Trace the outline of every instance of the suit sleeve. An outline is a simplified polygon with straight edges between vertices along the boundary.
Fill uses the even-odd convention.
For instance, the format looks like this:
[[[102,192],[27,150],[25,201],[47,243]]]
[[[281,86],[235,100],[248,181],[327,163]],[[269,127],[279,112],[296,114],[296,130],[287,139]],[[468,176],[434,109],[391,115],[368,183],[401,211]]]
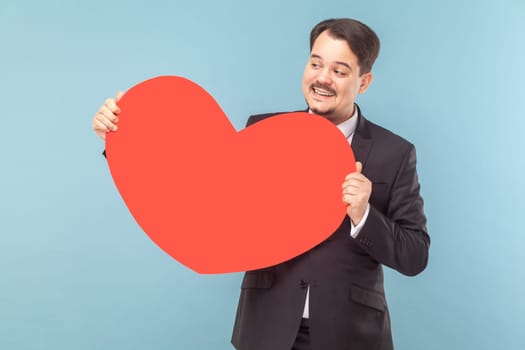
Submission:
[[[377,261],[406,275],[413,276],[424,270],[427,264],[430,239],[426,227],[426,219],[423,208],[423,200],[420,194],[420,188],[416,168],[416,154],[414,146],[410,146],[402,161],[396,176],[391,190],[389,202],[387,206],[386,215],[370,205],[369,215],[360,233],[356,239],[367,252]]]

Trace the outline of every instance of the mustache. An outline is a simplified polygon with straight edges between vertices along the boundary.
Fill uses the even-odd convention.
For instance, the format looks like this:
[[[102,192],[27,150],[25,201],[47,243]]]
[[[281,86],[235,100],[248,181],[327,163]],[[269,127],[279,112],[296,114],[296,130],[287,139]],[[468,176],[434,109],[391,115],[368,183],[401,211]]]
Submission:
[[[314,88],[316,88],[321,89],[334,94],[336,93],[334,89],[333,89],[328,86],[319,83],[315,83],[311,85],[312,90]]]

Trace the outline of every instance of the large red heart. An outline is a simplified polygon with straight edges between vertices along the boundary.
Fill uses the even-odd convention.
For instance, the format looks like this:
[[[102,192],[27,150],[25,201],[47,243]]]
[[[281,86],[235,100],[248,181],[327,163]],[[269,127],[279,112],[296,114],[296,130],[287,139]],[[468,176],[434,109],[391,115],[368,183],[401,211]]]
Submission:
[[[239,132],[235,130],[214,99],[202,88],[189,80],[173,76],[162,76],[145,81],[128,90],[120,101],[119,130],[108,135],[106,143],[107,157],[113,179],[123,199],[137,222],[156,244],[179,262],[200,273],[219,273],[243,271],[274,265],[299,255],[323,241],[339,226],[345,215],[345,207],[342,201],[342,183],[346,175],[356,169],[353,154],[344,135],[331,123],[324,118],[305,113],[292,113],[266,119]]]

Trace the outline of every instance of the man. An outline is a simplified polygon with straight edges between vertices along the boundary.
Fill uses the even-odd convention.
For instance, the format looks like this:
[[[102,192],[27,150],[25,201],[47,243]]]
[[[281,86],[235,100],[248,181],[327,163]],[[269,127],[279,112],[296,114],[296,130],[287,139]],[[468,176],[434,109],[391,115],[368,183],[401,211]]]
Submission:
[[[347,206],[347,215],[337,230],[326,240],[302,255],[275,266],[246,272],[243,280],[232,340],[233,345],[239,350],[385,350],[393,348],[389,315],[384,293],[382,264],[408,275],[416,275],[426,267],[430,240],[426,230],[426,222],[416,169],[416,158],[414,146],[400,137],[366,120],[354,101],[358,95],[365,92],[372,80],[371,68],[379,52],[379,40],[374,32],[361,22],[349,19],[329,19],[313,27],[310,38],[310,55],[303,76],[302,89],[309,111],[322,116],[333,122],[347,137],[355,154],[357,171],[347,176],[342,185],[342,200]],[[93,128],[103,139],[107,132],[116,130],[119,94],[116,99],[108,99],[93,118]],[[276,114],[250,116],[249,125]]]

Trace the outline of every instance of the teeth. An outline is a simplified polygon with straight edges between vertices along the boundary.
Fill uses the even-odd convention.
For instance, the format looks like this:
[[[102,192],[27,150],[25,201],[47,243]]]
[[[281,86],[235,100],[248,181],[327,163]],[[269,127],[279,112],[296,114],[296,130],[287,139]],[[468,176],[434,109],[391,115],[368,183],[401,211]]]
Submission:
[[[320,90],[316,88],[313,88],[314,92],[320,95],[325,96],[333,96],[334,94],[335,93],[324,91],[325,90]]]

